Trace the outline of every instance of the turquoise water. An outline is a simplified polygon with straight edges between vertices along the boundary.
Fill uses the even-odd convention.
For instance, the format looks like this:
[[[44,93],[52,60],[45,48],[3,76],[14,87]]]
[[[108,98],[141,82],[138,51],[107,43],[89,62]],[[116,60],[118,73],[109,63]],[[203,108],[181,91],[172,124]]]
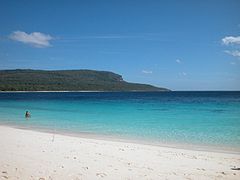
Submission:
[[[60,132],[97,134],[107,136],[113,136],[119,138],[142,140],[149,142],[154,142],[176,144],[203,145],[203,146],[240,148],[240,92],[142,92],[93,92],[83,93],[64,92],[60,93],[0,93],[0,124],[4,124],[26,128],[32,128],[52,131],[53,129]],[[32,117],[27,121],[24,116],[26,110],[30,111]]]

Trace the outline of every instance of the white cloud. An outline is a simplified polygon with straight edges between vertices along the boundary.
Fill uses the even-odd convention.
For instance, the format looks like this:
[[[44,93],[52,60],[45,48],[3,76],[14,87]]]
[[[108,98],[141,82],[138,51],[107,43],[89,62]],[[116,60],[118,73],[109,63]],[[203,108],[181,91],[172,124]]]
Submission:
[[[176,59],[176,61],[179,65],[181,62],[181,60],[180,59]]]
[[[182,72],[178,74],[181,76],[187,76],[187,73],[186,72]]]
[[[11,34],[10,34],[9,38],[13,40],[21,42],[27,44],[29,44],[35,47],[42,48],[51,46],[50,42],[48,42],[54,38],[52,36],[43,33],[37,32],[29,33],[29,34],[25,32],[21,31],[15,31]]]
[[[235,57],[240,57],[240,51],[238,50],[228,51],[230,50],[225,50],[224,52],[231,55]]]
[[[147,70],[142,70],[142,73],[147,74],[152,74],[154,72]]]
[[[232,65],[236,65],[236,63],[234,62],[229,63]]]
[[[231,36],[227,36],[222,39],[222,43],[225,45],[236,44],[240,44],[240,36],[235,36],[237,37]]]

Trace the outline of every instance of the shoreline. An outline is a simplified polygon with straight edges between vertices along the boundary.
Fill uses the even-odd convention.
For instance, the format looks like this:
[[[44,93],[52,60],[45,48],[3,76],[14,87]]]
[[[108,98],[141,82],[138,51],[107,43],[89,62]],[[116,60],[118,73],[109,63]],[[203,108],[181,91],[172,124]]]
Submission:
[[[136,90],[120,91],[109,91],[87,90],[71,91],[65,90],[67,91],[63,90],[65,91],[0,91],[0,93],[28,93],[28,92],[32,93],[37,92],[35,93],[42,92],[55,92],[53,93],[61,92],[59,93],[64,92],[104,92],[102,93],[107,92],[161,92],[159,93],[166,92],[240,92],[240,90],[168,90],[160,91],[162,90],[158,91],[152,91]]]
[[[240,171],[233,168],[239,168],[240,160],[240,155],[235,154],[189,150],[140,144],[85,138],[68,136],[57,134],[54,135],[50,133],[19,129],[4,126],[0,126],[0,179],[78,179],[171,179],[219,179],[219,178],[236,180],[240,178]]]
[[[0,127],[5,127],[23,130],[35,132],[45,133],[59,135],[67,136],[72,137],[88,139],[99,140],[114,142],[127,143],[131,143],[141,145],[153,146],[158,147],[169,148],[183,150],[200,151],[207,152],[220,153],[235,154],[240,155],[240,149],[235,147],[228,147],[228,149],[225,145],[224,147],[219,145],[214,146],[209,145],[205,145],[181,143],[166,143],[154,140],[146,139],[142,140],[131,137],[118,137],[114,135],[105,135],[96,133],[86,132],[71,132],[62,130],[46,129],[42,128],[26,127],[17,125],[1,124],[0,122]]]
[[[30,93],[34,92],[38,93],[36,92],[115,92],[113,91],[0,91],[0,93],[26,93],[30,92]]]
[[[112,93],[117,92],[124,92],[122,93],[127,92],[161,92],[159,93],[168,92],[172,92],[172,90],[164,91],[166,90],[162,91],[163,90],[155,91],[151,91],[139,90],[135,90],[119,91],[99,91],[95,90],[97,91],[91,90],[81,90],[77,91],[0,91],[0,93],[48,93],[48,92],[52,93],[56,93],[60,92],[58,93],[69,92],[73,93],[76,92],[91,93],[103,93],[107,92],[105,93],[114,92]]]

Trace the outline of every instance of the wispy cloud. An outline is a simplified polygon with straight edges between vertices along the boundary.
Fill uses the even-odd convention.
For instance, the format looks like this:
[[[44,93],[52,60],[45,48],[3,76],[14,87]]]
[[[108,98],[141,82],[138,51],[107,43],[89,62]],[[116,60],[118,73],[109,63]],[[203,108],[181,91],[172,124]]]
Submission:
[[[42,48],[51,46],[50,41],[51,39],[52,41],[53,37],[47,34],[46,34],[39,32],[33,32],[28,34],[28,33],[21,31],[14,31],[13,33],[9,35],[9,38],[13,40],[18,41],[23,43],[32,45],[33,46],[38,48]]]
[[[142,70],[142,73],[147,74],[152,74],[153,72],[149,70]]]
[[[156,41],[167,42],[172,41],[171,39],[167,38],[160,33],[136,33],[132,34],[97,34],[83,35],[83,34],[79,36],[61,37],[55,38],[59,41],[64,42],[78,42],[84,40],[139,40]]]
[[[180,59],[176,59],[176,61],[179,65],[181,62],[181,60]]]
[[[187,76],[187,73],[186,72],[182,72],[178,74],[181,76]]]
[[[82,38],[95,39],[120,39],[133,38],[137,38],[140,36],[134,36],[120,35],[104,35],[100,36],[87,36]]]
[[[240,44],[240,36],[235,36],[237,37],[231,36],[227,36],[223,38],[222,39],[222,43],[225,45],[227,45],[234,44],[232,45],[236,44]]]
[[[231,48],[231,50],[225,50],[224,52],[232,56],[236,57],[240,57],[240,51],[239,47],[240,43],[240,36],[235,36],[237,37],[231,36],[227,36],[222,39],[222,44],[226,45],[227,46],[232,45]]]
[[[235,57],[240,57],[240,51],[239,50],[235,50],[229,51],[230,50],[225,50],[224,52]]]
[[[103,40],[113,40],[117,39],[121,40],[122,39],[126,39],[141,38],[141,36],[137,35],[86,35],[86,36],[70,37],[60,37],[56,39],[62,42],[76,42],[84,40],[98,40],[96,39]]]

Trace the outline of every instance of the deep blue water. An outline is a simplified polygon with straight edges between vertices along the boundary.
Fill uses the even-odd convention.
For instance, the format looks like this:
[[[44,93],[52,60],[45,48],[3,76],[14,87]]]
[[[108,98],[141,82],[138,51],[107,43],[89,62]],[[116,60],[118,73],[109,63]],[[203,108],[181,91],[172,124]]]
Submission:
[[[6,124],[12,126],[50,130],[78,133],[90,133],[116,137],[121,138],[129,138],[147,141],[151,141],[163,143],[199,145],[240,148],[240,92],[85,92],[69,92],[49,93],[44,92],[29,93],[0,93],[0,124]],[[30,111],[32,117],[27,121],[24,116],[26,110]]]

